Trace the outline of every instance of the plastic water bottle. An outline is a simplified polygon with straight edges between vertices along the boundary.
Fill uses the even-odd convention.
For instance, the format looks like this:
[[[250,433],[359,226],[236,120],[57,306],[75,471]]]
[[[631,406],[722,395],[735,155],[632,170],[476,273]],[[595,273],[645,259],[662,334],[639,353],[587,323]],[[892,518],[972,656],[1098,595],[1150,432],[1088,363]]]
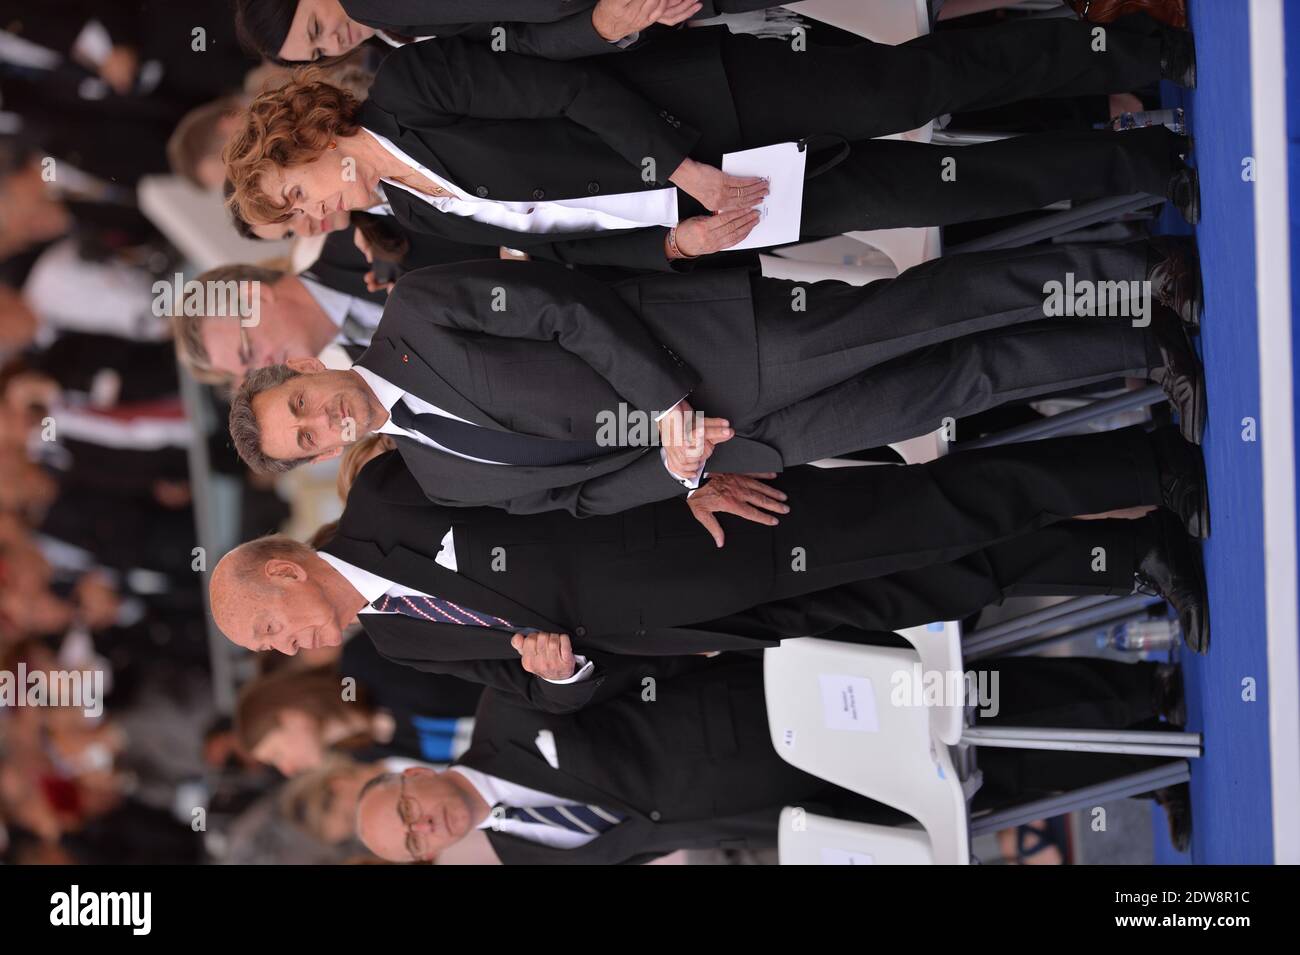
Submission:
[[[1165,109],[1123,113],[1113,118],[1110,123],[1110,128],[1119,131],[1157,125],[1164,125],[1179,135],[1185,134],[1186,130],[1184,119],[1184,112],[1182,108]]]
[[[1098,648],[1147,654],[1168,650],[1182,638],[1178,621],[1158,618],[1124,622],[1097,633]]]

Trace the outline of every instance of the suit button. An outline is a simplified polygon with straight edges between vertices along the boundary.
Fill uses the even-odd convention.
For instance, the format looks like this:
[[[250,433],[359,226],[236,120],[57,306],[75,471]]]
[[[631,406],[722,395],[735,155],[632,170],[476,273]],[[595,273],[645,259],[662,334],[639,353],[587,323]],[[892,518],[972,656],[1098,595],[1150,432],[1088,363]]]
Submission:
[[[580,638],[585,637],[587,632],[584,626],[577,626],[574,631],[574,635]]]
[[[674,119],[670,120],[670,124],[675,128],[679,128],[682,123],[678,120]]]
[[[668,118],[669,115],[666,110],[661,110],[658,115],[662,118]]]
[[[646,635],[646,630],[642,629],[636,630],[636,636],[642,637]]]
[[[478,185],[475,190],[476,195],[481,198],[486,198],[489,194],[489,189],[484,185]]]
[[[587,183],[587,192],[592,195],[599,193],[601,188],[599,182],[595,181],[591,181]]]
[[[661,820],[661,813],[656,810],[652,810],[648,815],[651,820],[656,822]]]
[[[545,191],[541,188],[533,190],[532,197],[536,200],[543,200],[545,197]]]

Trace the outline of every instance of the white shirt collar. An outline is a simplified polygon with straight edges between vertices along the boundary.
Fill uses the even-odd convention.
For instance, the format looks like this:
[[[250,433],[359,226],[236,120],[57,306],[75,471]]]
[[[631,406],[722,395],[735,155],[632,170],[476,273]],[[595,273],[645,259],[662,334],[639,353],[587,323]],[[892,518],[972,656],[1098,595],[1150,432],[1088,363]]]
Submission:
[[[359,592],[369,605],[392,589],[393,583],[377,575],[349,563],[325,551],[317,551],[318,556],[343,576],[351,586]]]
[[[395,385],[373,372],[359,365],[354,365],[352,370],[358,374],[374,393],[384,408],[390,412],[393,406],[404,397],[405,393],[403,389]]]

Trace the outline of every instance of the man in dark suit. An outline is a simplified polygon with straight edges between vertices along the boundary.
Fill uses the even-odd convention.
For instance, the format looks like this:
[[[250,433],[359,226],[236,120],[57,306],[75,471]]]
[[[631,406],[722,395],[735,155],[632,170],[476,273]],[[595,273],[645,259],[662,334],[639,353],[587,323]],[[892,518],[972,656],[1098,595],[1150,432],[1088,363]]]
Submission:
[[[613,516],[578,520],[560,512],[520,516],[489,508],[445,509],[430,505],[396,454],[387,454],[365,465],[353,486],[336,535],[319,551],[276,537],[247,543],[220,560],[211,583],[213,617],[227,638],[248,649],[285,652],[335,643],[355,614],[382,654],[398,662],[509,689],[545,709],[576,709],[600,693],[605,676],[625,666],[620,656],[762,649],[786,637],[824,634],[845,627],[885,630],[966,616],[1012,593],[1130,593],[1136,574],[1178,607],[1189,642],[1207,640],[1208,622],[1198,553],[1175,518],[1047,523],[1137,506],[1166,505],[1189,528],[1205,529],[1206,507],[1198,454],[1169,428],[1152,437],[1132,430],[960,453],[923,466],[793,470],[760,506],[782,515],[775,527],[747,521],[728,528],[726,548],[717,549],[675,502],[647,505]]]
[[[1197,442],[1205,415],[1201,368],[1176,316],[1153,305],[1147,319],[1043,318],[1048,285],[1072,274],[1074,283],[1151,282],[1171,303],[1190,296],[1198,281],[1186,246],[1164,258],[1147,242],[1112,246],[1041,246],[939,259],[858,289],[835,281],[803,285],[721,270],[637,278],[611,286],[551,265],[533,262],[478,262],[411,272],[398,283],[367,351],[349,371],[331,372],[309,358],[251,373],[231,406],[231,434],[241,457],[256,471],[277,473],[305,460],[330,458],[371,431],[389,433],[430,500],[445,504],[498,506],[520,514],[561,508],[579,516],[608,513],[689,493],[706,467],[711,474],[768,472],[916,436],[956,419],[1002,403],[1123,376],[1157,379],[1176,403],[1187,438]]]
[[[338,207],[340,162],[349,170],[348,208],[369,208],[383,197],[403,226],[463,242],[502,245],[568,264],[680,270],[683,259],[721,251],[748,235],[766,186],[757,178],[725,176],[718,167],[724,152],[797,140],[811,141],[799,234],[810,239],[857,230],[940,225],[1036,210],[1054,202],[1138,193],[1195,196],[1179,157],[1190,145],[1162,127],[1117,134],[1091,130],[1028,136],[959,148],[873,138],[912,129],[949,111],[990,107],[1019,98],[1127,91],[1154,83],[1163,75],[1189,81],[1190,36],[1139,20],[1108,27],[1106,51],[1095,51],[1088,25],[1060,19],[932,35],[897,47],[869,43],[796,49],[715,28],[686,30],[672,42],[593,62],[560,63],[494,52],[481,44],[447,41],[410,45],[387,58],[360,109],[348,103],[335,121],[342,132],[314,162],[268,172],[257,121],[248,123],[227,168],[248,221],[269,221],[294,211],[318,217]],[[312,121],[300,109],[318,98],[286,90],[260,97],[252,109],[294,126]],[[425,170],[463,198],[436,200],[411,170]],[[615,222],[585,213],[609,211]],[[510,215],[494,207],[514,202]]]
[[[482,828],[504,864],[640,864],[679,849],[750,849],[776,846],[778,814],[785,806],[881,824],[907,823],[907,816],[792,767],[778,756],[771,743],[760,661],[731,655],[717,660],[664,661],[639,658],[620,691],[605,703],[568,715],[543,714],[492,690],[483,695],[470,748],[446,773],[415,769],[378,777],[362,789],[357,812],[358,835],[375,854],[394,862],[428,861],[476,828]],[[1011,658],[989,662],[988,669],[999,673],[1001,708],[995,719],[1022,725],[1044,722],[1093,728],[1152,727],[1164,707],[1166,674],[1155,665],[1093,660]],[[986,783],[974,796],[974,809],[992,809],[1149,769],[1162,762],[1154,757],[1067,753],[985,748],[977,758]],[[653,698],[644,695],[647,677],[655,682]]]
[[[631,48],[647,36],[690,19],[707,19],[723,13],[751,11],[777,5],[770,0],[485,0],[345,0],[341,2],[295,2],[291,0],[236,0],[237,24],[245,42],[271,60],[293,63],[343,55],[379,31],[386,43],[396,47],[422,38],[458,36],[489,43],[495,42],[512,52],[553,59],[593,56]]]

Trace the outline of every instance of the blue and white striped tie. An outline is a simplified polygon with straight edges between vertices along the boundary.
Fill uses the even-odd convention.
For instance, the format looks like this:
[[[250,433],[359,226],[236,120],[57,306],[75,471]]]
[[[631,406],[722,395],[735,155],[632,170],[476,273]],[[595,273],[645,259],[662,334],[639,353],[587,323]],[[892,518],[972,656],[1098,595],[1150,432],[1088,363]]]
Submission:
[[[537,825],[545,825],[587,835],[600,835],[627,819],[626,815],[589,804],[565,804],[564,805],[533,807],[514,807],[500,806],[498,816]]]

